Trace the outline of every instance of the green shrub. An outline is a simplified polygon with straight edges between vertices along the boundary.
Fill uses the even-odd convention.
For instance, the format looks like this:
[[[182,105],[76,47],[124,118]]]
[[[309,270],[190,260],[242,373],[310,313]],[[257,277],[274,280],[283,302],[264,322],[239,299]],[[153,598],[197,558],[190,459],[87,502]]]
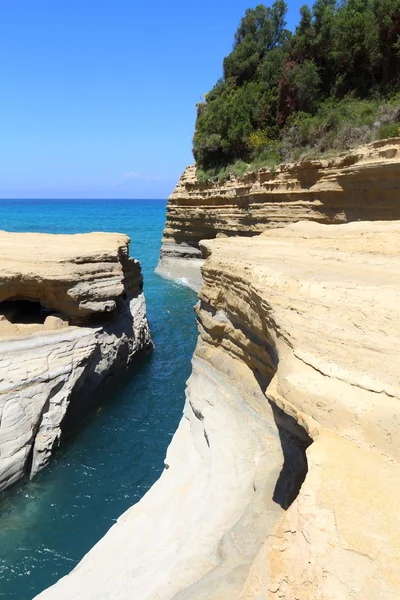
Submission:
[[[398,123],[394,123],[383,125],[380,127],[376,137],[376,139],[384,139],[391,138],[400,137],[400,122],[396,122]]]
[[[264,151],[254,158],[250,165],[250,170],[256,170],[262,167],[267,167],[271,169],[277,165],[282,162],[282,157],[280,151],[280,146],[276,142],[274,147]]]
[[[400,43],[398,33],[400,0],[314,0],[312,9],[305,5],[300,9],[300,21],[293,35],[286,27],[287,3],[283,0],[275,0],[270,6],[260,5],[246,11],[235,35],[233,50],[224,60],[222,77],[198,105],[193,150],[200,176],[216,180],[244,170],[244,164],[274,164],[278,159],[292,160],[297,156],[341,151],[384,135],[394,136],[395,125],[400,121]],[[238,160],[242,166],[230,169]]]
[[[197,167],[196,175],[199,182],[205,184],[209,181],[209,177],[208,173],[201,168],[199,167]]]
[[[286,129],[282,131],[281,142],[281,148],[284,159],[292,161],[304,156],[319,155],[326,153],[338,153],[381,137],[382,122],[388,125],[388,131],[393,133],[396,127],[393,123],[400,115],[399,105],[384,100],[380,101],[376,99],[364,100],[349,98],[345,98],[341,101],[334,101],[330,99],[321,104],[316,114],[312,115],[305,113],[295,113],[289,121]]]
[[[237,160],[232,166],[228,167],[226,171],[226,175],[233,175],[237,177],[241,177],[249,168],[249,167],[248,163],[243,162],[245,161]]]

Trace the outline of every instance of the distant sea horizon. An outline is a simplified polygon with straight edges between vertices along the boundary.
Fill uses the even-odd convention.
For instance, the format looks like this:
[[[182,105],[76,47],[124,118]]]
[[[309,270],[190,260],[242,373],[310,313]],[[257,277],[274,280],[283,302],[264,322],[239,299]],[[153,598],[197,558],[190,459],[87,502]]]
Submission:
[[[33,201],[46,201],[55,202],[59,201],[82,202],[96,202],[103,201],[107,202],[120,201],[134,201],[145,202],[160,201],[167,202],[167,200],[163,198],[70,198],[66,197],[60,198],[53,198],[31,197],[19,198],[0,198],[0,203],[5,202],[24,201],[28,202]]]

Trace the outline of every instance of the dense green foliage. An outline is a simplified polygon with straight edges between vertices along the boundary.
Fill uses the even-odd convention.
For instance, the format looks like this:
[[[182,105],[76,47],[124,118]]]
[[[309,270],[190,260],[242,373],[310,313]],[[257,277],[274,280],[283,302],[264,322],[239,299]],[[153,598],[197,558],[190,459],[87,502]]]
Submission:
[[[293,34],[285,28],[287,7],[285,0],[276,0],[269,8],[263,5],[247,10],[236,33],[232,52],[223,61],[223,76],[198,106],[193,152],[201,173],[216,174],[236,162],[241,172],[249,162],[255,166],[292,158],[297,153],[305,150],[322,152],[332,149],[343,149],[386,133],[395,135],[399,132],[396,121],[400,119],[400,97],[395,94],[400,88],[400,0],[316,0],[311,10],[307,5],[301,7],[299,24]]]

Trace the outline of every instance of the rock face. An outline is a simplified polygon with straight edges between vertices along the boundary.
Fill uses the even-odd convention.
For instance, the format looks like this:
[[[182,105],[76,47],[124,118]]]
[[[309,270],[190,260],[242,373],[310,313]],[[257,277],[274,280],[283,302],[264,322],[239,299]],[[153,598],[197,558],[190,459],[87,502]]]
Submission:
[[[0,232],[0,490],[4,489],[25,475],[33,476],[47,464],[54,448],[58,446],[63,433],[80,423],[101,398],[99,387],[125,372],[140,354],[151,350],[152,344],[147,322],[140,264],[129,257],[129,238],[123,235],[102,233],[78,235],[23,234]]]
[[[255,239],[205,243],[212,254],[204,272],[205,284],[202,295],[204,309],[246,311],[252,333],[267,338],[271,334],[278,361],[276,375],[266,389],[266,395],[286,414],[294,417],[315,442],[307,449],[308,473],[299,495],[270,534],[253,566],[240,598],[335,599],[393,599],[400,596],[400,518],[396,507],[400,486],[398,430],[399,426],[400,372],[397,357],[400,340],[399,313],[400,223],[359,223],[330,227],[303,223],[277,231],[270,231]]]
[[[268,231],[256,238],[221,239],[204,242],[204,283],[197,308],[199,336],[182,420],[168,451],[165,471],[159,480],[138,504],[127,511],[70,575],[39,596],[40,600],[104,600],[109,598],[151,600],[263,600],[279,598],[290,600],[394,600],[400,597],[400,516],[397,505],[400,494],[399,442],[400,428],[400,369],[397,356],[400,349],[400,222],[377,222],[327,226],[308,222]]]
[[[202,286],[199,272],[202,262],[195,262],[192,258],[202,259],[198,243],[204,239],[213,239],[219,236],[254,236],[270,228],[282,227],[295,222],[306,220],[327,224],[337,224],[360,220],[387,220],[400,219],[400,204],[398,200],[398,183],[400,175],[400,139],[379,141],[331,159],[302,161],[298,163],[280,165],[275,172],[264,169],[220,183],[201,184],[197,181],[195,166],[187,167],[168,202],[166,225],[164,231],[158,273],[175,278],[184,277],[196,291]]]

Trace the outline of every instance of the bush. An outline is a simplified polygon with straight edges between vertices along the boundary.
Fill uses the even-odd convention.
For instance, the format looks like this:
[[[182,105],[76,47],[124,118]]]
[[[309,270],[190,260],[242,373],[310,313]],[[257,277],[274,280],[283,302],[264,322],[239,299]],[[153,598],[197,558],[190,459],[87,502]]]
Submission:
[[[271,142],[271,140],[268,136],[267,132],[261,129],[257,129],[251,133],[247,141],[247,144],[250,150],[251,151],[257,153],[268,146]]]
[[[396,123],[387,124],[380,127],[377,134],[376,139],[383,139],[400,137],[400,122],[396,122]]]
[[[193,151],[198,166],[213,178],[229,175],[229,165],[249,163],[275,161],[278,155],[290,160],[301,154],[341,151],[385,134],[394,136],[394,125],[400,121],[400,43],[398,33],[400,29],[400,0],[315,0],[312,9],[306,6],[301,7],[299,24],[293,34],[286,29],[287,3],[283,0],[275,0],[271,6],[260,5],[247,10],[236,33],[232,52],[223,61],[223,76],[197,106],[196,128],[193,143]]]
[[[313,112],[317,104],[320,94],[321,80],[318,69],[314,61],[307,60],[300,64],[295,64],[294,68],[289,72],[288,77],[290,82],[293,86],[297,111]]]
[[[330,99],[321,104],[316,114],[297,113],[289,120],[287,128],[282,132],[281,145],[281,151],[285,160],[293,161],[304,155],[308,155],[312,152],[317,156],[327,152],[341,152],[381,137],[380,130],[383,118],[389,121],[399,115],[398,106],[386,101],[382,103],[375,99],[365,100],[350,98],[345,98],[339,102]],[[392,123],[388,130],[395,131]]]
[[[237,177],[241,177],[247,170],[248,172],[249,167],[248,163],[243,162],[245,161],[238,160],[231,166],[227,168],[226,172],[226,176],[230,176],[233,175]]]

